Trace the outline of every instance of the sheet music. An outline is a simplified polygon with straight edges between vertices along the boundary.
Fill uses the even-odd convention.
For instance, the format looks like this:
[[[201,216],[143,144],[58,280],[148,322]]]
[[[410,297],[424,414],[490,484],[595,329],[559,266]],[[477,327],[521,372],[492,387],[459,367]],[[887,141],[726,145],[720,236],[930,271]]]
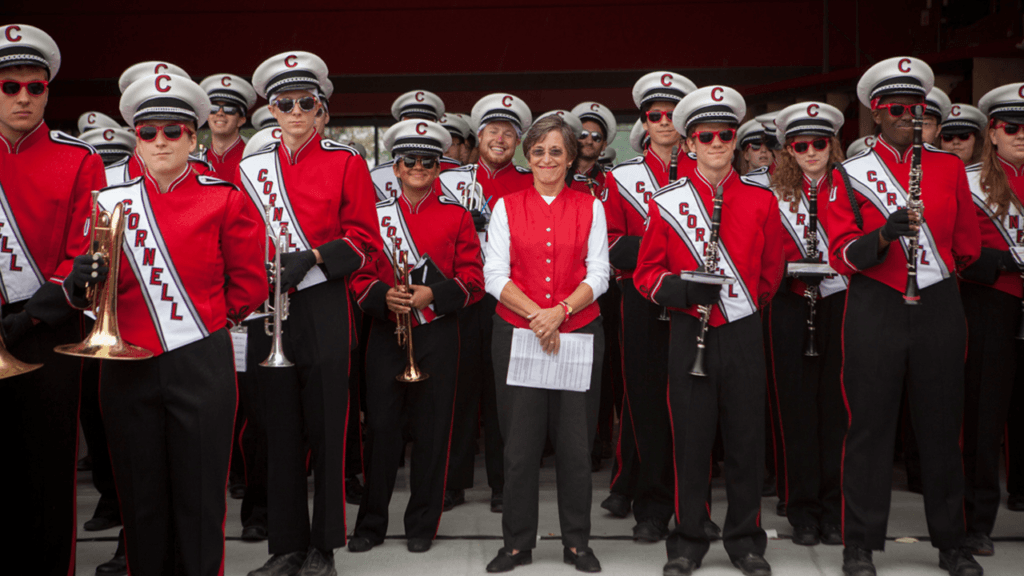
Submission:
[[[247,329],[241,325],[229,330],[231,337],[234,353],[235,372],[246,372],[247,344]]]
[[[515,328],[513,334],[507,382],[508,385],[555,390],[582,392],[589,390],[593,364],[594,334],[564,333],[560,335],[560,348],[558,353],[553,355],[544,352],[539,340],[530,329]]]

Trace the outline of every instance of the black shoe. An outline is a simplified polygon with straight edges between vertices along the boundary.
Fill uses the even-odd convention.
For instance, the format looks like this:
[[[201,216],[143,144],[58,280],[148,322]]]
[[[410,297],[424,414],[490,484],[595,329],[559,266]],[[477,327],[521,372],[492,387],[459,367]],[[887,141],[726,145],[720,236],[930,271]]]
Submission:
[[[709,541],[715,541],[721,539],[721,530],[719,526],[710,519],[706,519],[703,524],[703,527],[705,534]]]
[[[449,511],[458,505],[464,504],[466,502],[464,490],[446,490],[444,494],[443,511]]]
[[[988,535],[981,533],[971,533],[966,536],[963,547],[967,551],[976,556],[994,556],[994,543]]]
[[[763,482],[762,491],[762,497],[769,497],[777,495],[776,476],[773,474],[769,475],[766,475]]]
[[[742,557],[731,559],[734,566],[740,569],[745,576],[771,576],[772,572],[769,564],[762,555],[752,552]]]
[[[307,551],[299,551],[285,554],[278,554],[271,557],[263,566],[248,573],[248,576],[296,576],[303,565],[307,555]]]
[[[940,568],[947,570],[950,576],[982,576],[984,572],[982,568],[974,558],[970,552],[964,548],[951,548],[940,551],[939,560],[939,564]]]
[[[327,552],[322,551],[315,547],[311,547],[306,558],[298,572],[298,576],[337,576],[337,572],[335,567],[333,551]]]
[[[424,538],[409,538],[407,542],[407,548],[409,552],[418,553],[429,551],[432,545],[432,540]]]
[[[589,547],[577,547],[576,553],[573,553],[569,547],[564,547],[563,554],[563,559],[566,564],[574,565],[577,571],[591,573],[601,572],[601,567],[600,563],[592,551]]]
[[[118,545],[115,553],[112,559],[96,567],[96,576],[123,576],[127,575],[127,564],[123,539],[119,539]]]
[[[843,553],[843,572],[844,576],[876,576],[876,571],[872,559],[872,551],[854,546],[849,546],[844,548]]]
[[[1024,495],[1020,494],[1009,494],[1007,501],[1007,508],[1012,511],[1018,511],[1016,512],[1024,511]]]
[[[532,563],[532,550],[524,550],[513,555],[509,549],[501,548],[497,556],[486,566],[487,573],[493,573],[508,572],[521,565],[528,565]]]
[[[700,568],[700,563],[685,557],[680,557],[669,560],[663,568],[663,576],[690,576],[696,568]]]
[[[660,524],[653,519],[646,519],[637,523],[633,530],[633,540],[645,543],[657,543],[666,537],[668,533],[668,527]]]
[[[365,537],[354,537],[350,538],[347,546],[349,551],[355,553],[370,551],[377,543],[376,543]]]
[[[361,504],[364,489],[357,476],[350,476],[345,479],[345,499],[347,504],[357,505]]]
[[[252,524],[254,525],[244,526],[241,534],[241,540],[248,542],[257,542],[266,540],[268,538],[267,527],[262,524]]]
[[[629,514],[631,507],[631,500],[627,497],[613,492],[602,502],[600,506],[608,511],[614,516],[621,518],[625,518]]]
[[[792,543],[803,546],[814,546],[820,543],[819,531],[816,526],[806,525],[802,525],[793,527]]]
[[[246,487],[244,483],[232,483],[229,487],[229,494],[232,499],[240,500],[244,498],[246,490]]]
[[[780,499],[776,507],[776,512],[778,516],[783,517],[787,517],[787,502]]]
[[[500,490],[493,490],[492,493],[490,503],[490,508],[492,513],[503,513],[503,492]]]
[[[843,540],[842,531],[839,525],[835,524],[823,524],[821,530],[821,543],[828,545],[839,545],[843,544]]]
[[[102,515],[97,515],[84,523],[83,527],[85,531],[101,531],[110,529],[121,525],[122,523],[119,517],[114,517]]]

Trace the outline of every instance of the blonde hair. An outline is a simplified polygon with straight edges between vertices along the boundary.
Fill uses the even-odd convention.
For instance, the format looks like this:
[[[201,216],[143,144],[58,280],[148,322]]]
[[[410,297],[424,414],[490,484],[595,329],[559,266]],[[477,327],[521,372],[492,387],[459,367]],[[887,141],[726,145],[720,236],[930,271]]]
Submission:
[[[772,178],[772,183],[781,201],[789,202],[789,208],[791,212],[796,213],[798,207],[804,174],[793,155],[787,152],[782,154],[782,158],[778,165]],[[846,159],[837,137],[833,136],[829,139],[828,182],[831,182],[831,166]],[[784,148],[789,148],[794,139],[788,138]]]
[[[996,217],[1001,218],[1008,213],[1010,203],[1013,202],[1020,210],[1021,204],[1013,191],[1008,178],[997,156],[996,146],[992,142],[987,130],[983,132],[984,138],[984,143],[981,155],[982,166],[980,180],[980,186],[987,196],[987,203],[994,211]]]

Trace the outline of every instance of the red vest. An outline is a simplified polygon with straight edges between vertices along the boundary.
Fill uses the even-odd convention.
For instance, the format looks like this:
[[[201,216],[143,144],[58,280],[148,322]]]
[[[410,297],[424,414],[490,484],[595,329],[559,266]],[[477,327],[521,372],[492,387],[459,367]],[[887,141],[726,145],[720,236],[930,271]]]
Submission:
[[[549,206],[534,187],[504,196],[510,234],[510,280],[543,309],[553,307],[571,295],[587,275],[586,260],[588,253],[588,243],[593,216],[593,197],[565,187]],[[596,301],[576,312],[558,328],[563,333],[578,330],[599,316],[600,310]],[[518,328],[529,328],[530,321],[517,314],[499,302],[496,310],[499,316]]]

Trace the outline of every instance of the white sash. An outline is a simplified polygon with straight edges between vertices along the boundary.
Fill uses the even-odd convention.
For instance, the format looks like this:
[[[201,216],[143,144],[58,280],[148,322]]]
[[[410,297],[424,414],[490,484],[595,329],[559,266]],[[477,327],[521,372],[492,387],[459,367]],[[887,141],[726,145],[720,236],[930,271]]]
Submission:
[[[875,151],[857,156],[842,164],[849,175],[852,187],[869,201],[882,215],[887,217],[898,210],[906,207],[907,193]],[[921,227],[918,237],[918,255],[917,280],[919,288],[926,288],[951,276],[943,260],[934,250],[935,242],[926,221]],[[907,255],[909,238],[901,237],[899,243]],[[922,185],[927,179],[926,173],[922,179]]]
[[[678,235],[698,263],[704,264],[704,254],[710,239],[711,219],[695,187],[688,178],[684,178],[663,188],[654,198],[659,206],[659,211],[663,218]],[[722,285],[720,294],[721,300],[717,305],[728,323],[735,321],[757,312],[756,302],[749,292],[743,278],[739,275],[724,243],[719,236],[718,248],[720,273],[737,281],[733,284]]]
[[[275,235],[279,237],[283,228],[288,238],[285,253],[304,251],[312,249],[294,214],[280,169],[278,150],[279,143],[243,158],[239,166],[243,184],[246,191]],[[327,278],[320,266],[314,265],[296,287],[297,291],[325,282]],[[267,222],[267,208],[272,208],[269,222]]]
[[[0,183],[0,235],[0,295],[5,303],[13,303],[27,300],[42,286],[44,279],[27,248],[6,196],[6,192]]]
[[[123,159],[109,166],[105,167],[105,171],[106,183],[108,187],[124,183],[130,180],[129,173],[129,164],[132,156],[130,155]]]
[[[462,206],[464,191],[475,183],[475,193],[484,198],[481,214],[489,220],[491,215],[488,198],[484,196],[482,186],[474,177],[479,167],[476,163],[442,171],[438,179],[441,186],[442,193]],[[487,232],[477,232],[481,246],[485,246],[487,242]],[[481,249],[481,259],[485,260],[484,251]]]
[[[981,174],[980,165],[976,167],[969,167],[967,171],[967,178],[971,191],[974,204],[986,214],[1011,250],[1024,245],[1024,217],[1015,202],[1010,202],[1007,214],[1001,218],[997,218],[992,208],[987,201],[987,196],[981,188],[980,181]]]
[[[154,216],[142,179],[140,178],[128,184],[104,189],[98,196],[98,206],[105,211],[112,211],[118,202],[124,202],[126,223],[122,249],[136,278],[164,352],[171,351],[201,339],[209,335],[177,272]]]
[[[394,160],[379,165],[370,172],[371,179],[376,193],[377,201],[382,201],[396,197],[400,192],[400,188],[398,180],[394,173],[393,168]]]
[[[405,221],[397,198],[392,198],[378,203],[376,207],[381,236],[384,242],[383,250],[389,261],[393,270],[397,270],[398,266],[393,249],[392,238],[397,238],[399,250],[407,251],[407,261],[412,269],[420,266],[424,257],[419,251]],[[424,310],[411,309],[419,324],[426,324],[439,317],[434,311],[434,304],[432,303]]]
[[[784,226],[800,250],[801,256],[805,258],[808,257],[806,239],[808,234],[809,212],[809,204],[807,199],[801,191],[799,195],[799,201],[796,214],[790,211],[790,202],[780,199],[779,206]],[[845,290],[848,286],[848,281],[844,276],[837,274],[825,277],[819,286],[819,292],[823,298]],[[821,245],[818,252],[820,261],[829,264],[829,242],[821,220],[817,219],[817,226],[818,241]]]
[[[617,166],[611,171],[611,175],[615,178],[619,192],[629,205],[634,208],[646,222],[647,216],[647,203],[659,189],[658,182],[645,161],[642,155]]]

